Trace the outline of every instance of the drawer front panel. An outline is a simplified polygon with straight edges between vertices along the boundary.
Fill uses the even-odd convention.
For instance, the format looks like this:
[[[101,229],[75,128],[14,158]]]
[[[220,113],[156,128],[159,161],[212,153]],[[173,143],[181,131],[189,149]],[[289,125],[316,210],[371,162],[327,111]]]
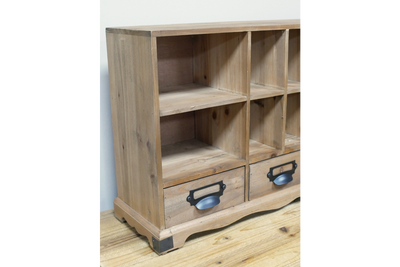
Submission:
[[[233,170],[206,177],[190,182],[164,189],[166,228],[198,218],[239,204],[244,202],[244,166]],[[187,200],[191,190],[199,189],[192,194],[196,199],[200,199],[206,195],[210,195],[217,192],[221,189],[219,184],[216,184],[222,180],[226,187],[223,191],[223,195],[219,197],[220,203],[210,208],[200,210],[194,205],[192,206]]]
[[[250,165],[250,186],[249,199],[251,200],[265,195],[276,191],[283,190],[289,187],[300,183],[300,151],[288,154],[278,157],[256,163]],[[293,174],[292,173],[293,180],[286,184],[281,185],[277,185],[273,182],[271,182],[267,175],[273,167],[273,175],[278,177],[279,173],[283,173],[293,168],[293,160],[297,165],[297,166]],[[286,165],[275,168],[277,166],[285,164]]]

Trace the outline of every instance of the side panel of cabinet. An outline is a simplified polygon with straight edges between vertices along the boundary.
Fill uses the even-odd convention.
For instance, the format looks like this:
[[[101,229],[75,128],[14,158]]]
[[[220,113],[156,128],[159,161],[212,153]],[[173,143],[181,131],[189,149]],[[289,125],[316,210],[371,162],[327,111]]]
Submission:
[[[151,223],[161,229],[164,228],[163,190],[162,185],[160,126],[159,118],[157,73],[156,56],[157,50],[155,37],[136,35],[118,34],[107,32],[107,45],[112,116],[114,144],[118,197]]]

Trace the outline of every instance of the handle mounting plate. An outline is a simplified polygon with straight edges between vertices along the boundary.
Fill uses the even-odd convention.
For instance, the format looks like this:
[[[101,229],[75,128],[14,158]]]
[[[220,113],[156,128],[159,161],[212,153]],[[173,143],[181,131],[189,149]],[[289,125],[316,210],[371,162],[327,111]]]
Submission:
[[[297,167],[297,164],[294,159],[294,161],[289,162],[279,165],[275,166],[270,168],[270,170],[267,175],[267,176],[270,180],[270,182],[272,182],[277,185],[283,185],[288,183],[292,181],[293,179],[292,175],[294,174]],[[287,165],[289,164],[292,164],[292,169],[278,174],[277,175],[273,175],[273,170],[280,167]]]
[[[215,183],[202,187],[192,190],[190,190],[190,192],[186,199],[190,204],[191,206],[195,205],[197,209],[202,210],[210,208],[215,206],[219,204],[220,202],[220,196],[222,196],[224,191],[226,187],[222,180],[219,182]],[[194,193],[197,191],[210,187],[211,187],[215,185],[219,185],[219,191],[217,192],[205,195],[196,199],[194,197]]]

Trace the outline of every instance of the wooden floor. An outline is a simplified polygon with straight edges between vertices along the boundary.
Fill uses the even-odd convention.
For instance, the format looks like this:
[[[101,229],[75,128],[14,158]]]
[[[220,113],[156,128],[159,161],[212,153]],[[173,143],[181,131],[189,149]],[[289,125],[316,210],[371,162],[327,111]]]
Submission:
[[[300,201],[297,200],[278,210],[254,214],[246,217],[224,228],[198,233],[190,236],[183,247],[161,256],[157,255],[149,246],[146,238],[137,234],[136,230],[125,223],[121,223],[113,216],[113,210],[105,211],[100,214],[100,264],[105,267],[118,266],[218,266],[300,266]]]

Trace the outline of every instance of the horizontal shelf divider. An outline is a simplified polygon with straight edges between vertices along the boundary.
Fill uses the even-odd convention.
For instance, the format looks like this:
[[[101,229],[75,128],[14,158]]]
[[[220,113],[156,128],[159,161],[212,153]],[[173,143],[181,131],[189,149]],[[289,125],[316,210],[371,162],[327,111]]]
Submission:
[[[261,161],[269,159],[279,155],[282,154],[282,151],[270,146],[261,143],[252,139],[250,139],[249,144],[249,162],[250,164]]]
[[[191,84],[173,86],[162,88],[159,95],[160,116],[164,116],[182,113],[202,109],[247,101],[247,96],[234,93],[203,85],[195,84]]]
[[[285,154],[300,150],[300,137],[286,133],[285,140],[285,147],[284,154]]]
[[[276,87],[270,86],[261,85],[252,83],[250,85],[250,100],[254,100],[259,99],[272,97],[276,96],[280,96],[284,95],[284,90]]]
[[[162,167],[164,188],[191,181],[200,178],[243,166],[247,163],[245,160],[228,153],[215,147],[194,139],[164,146],[162,148]]]
[[[300,82],[291,80],[288,80],[287,90],[287,94],[300,93]]]

